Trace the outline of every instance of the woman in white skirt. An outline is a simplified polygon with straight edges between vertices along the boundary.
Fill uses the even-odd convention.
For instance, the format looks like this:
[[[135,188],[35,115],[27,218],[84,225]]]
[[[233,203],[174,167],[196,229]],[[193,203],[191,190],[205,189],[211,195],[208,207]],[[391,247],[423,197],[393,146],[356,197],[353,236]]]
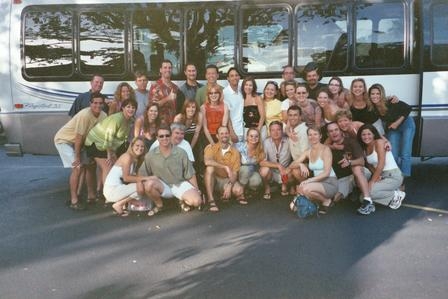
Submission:
[[[139,200],[140,198],[137,191],[139,184],[141,188],[144,181],[149,178],[136,175],[137,170],[143,162],[146,151],[145,148],[145,144],[142,137],[137,137],[132,140],[127,151],[117,160],[108,174],[105,181],[103,192],[107,202],[113,202],[112,208],[118,216],[129,216],[128,212],[124,208],[126,204],[132,200]]]

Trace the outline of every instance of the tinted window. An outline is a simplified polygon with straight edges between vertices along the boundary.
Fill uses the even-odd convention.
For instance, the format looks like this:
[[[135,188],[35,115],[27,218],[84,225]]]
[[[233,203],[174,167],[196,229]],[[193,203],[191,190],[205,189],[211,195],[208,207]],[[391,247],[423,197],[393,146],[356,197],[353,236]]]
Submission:
[[[125,36],[124,23],[125,17],[123,13],[117,12],[110,12],[102,11],[100,12],[88,12],[80,14],[79,18],[80,30],[80,68],[82,73],[87,74],[100,73],[105,75],[110,74],[123,74],[125,70]]]
[[[432,43],[431,54],[432,62],[437,65],[448,65],[448,16],[448,4],[440,4],[432,6],[433,24],[433,38]]]
[[[181,23],[179,10],[175,9],[164,9],[149,7],[147,9],[135,12],[133,20],[133,49],[132,53],[134,70],[141,69],[145,69],[151,77],[158,77],[161,64],[164,59],[171,60],[173,67],[172,72],[173,76],[179,73],[180,61],[180,49],[182,48],[180,42],[180,27]]]
[[[341,4],[336,5],[323,5],[299,6],[296,14],[297,30],[297,66],[302,67],[311,61],[315,62],[325,70],[341,70],[345,68],[347,64],[347,8]]]
[[[379,4],[359,4],[355,6],[356,22],[356,37],[355,60],[356,65],[361,68],[382,68],[401,67],[404,63],[404,7],[402,3],[398,2],[397,3]]]
[[[186,38],[187,42],[186,53],[187,57],[186,61],[194,63],[198,70],[201,77],[205,72],[206,65],[211,64],[217,65],[220,73],[225,75],[229,68],[235,66],[235,39],[234,10],[227,8],[211,9],[202,8],[187,11],[187,19]]]
[[[29,11],[24,16],[24,59],[25,67],[24,69],[26,76],[43,76],[47,77],[56,76],[70,76],[73,71],[73,55],[72,16],[69,11],[60,11],[56,12],[42,11]]]
[[[243,10],[242,29],[242,60],[241,64],[246,72],[280,72],[283,66],[289,64],[289,60],[288,56],[289,50],[289,16],[287,8],[248,8]]]

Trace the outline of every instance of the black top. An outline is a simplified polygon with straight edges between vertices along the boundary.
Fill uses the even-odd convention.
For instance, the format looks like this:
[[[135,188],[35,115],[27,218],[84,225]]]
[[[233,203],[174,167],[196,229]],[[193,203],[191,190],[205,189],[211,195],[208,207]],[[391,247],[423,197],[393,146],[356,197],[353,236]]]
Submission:
[[[350,109],[352,116],[353,121],[358,121],[362,122],[366,124],[372,124],[376,122],[379,118],[379,117],[374,109],[370,110],[368,110],[368,106],[365,107],[361,109],[353,108],[355,107],[351,106]]]
[[[258,127],[260,119],[260,115],[259,113],[258,106],[256,105],[250,105],[248,106],[244,106],[243,111],[243,121],[244,119],[245,128],[254,128]]]
[[[320,89],[325,88],[329,85],[321,83],[318,83],[316,87],[312,89],[307,85],[307,89],[309,94],[308,98],[310,98],[316,100],[317,100],[317,93]]]
[[[402,116],[406,119],[409,115],[411,111],[411,106],[404,102],[400,101],[399,102],[394,104],[390,102],[387,102],[386,107],[387,105],[387,111],[385,115],[383,116],[379,116],[384,123],[384,127],[387,131],[387,129],[391,123],[395,122],[396,120]]]
[[[339,150],[331,149],[333,157],[332,167],[338,179],[348,176],[352,174],[351,167],[342,168],[338,162],[344,159],[344,154],[348,153],[351,155],[350,160],[354,160],[363,157],[364,153],[360,145],[356,139],[349,137],[344,137],[343,146],[344,144],[344,150]]]

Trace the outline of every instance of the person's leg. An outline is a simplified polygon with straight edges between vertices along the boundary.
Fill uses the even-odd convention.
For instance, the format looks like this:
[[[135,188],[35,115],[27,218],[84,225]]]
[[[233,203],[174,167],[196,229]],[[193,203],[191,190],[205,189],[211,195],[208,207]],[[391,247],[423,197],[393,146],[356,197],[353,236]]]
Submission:
[[[270,180],[271,182],[272,176],[272,172],[270,168],[266,167],[261,167],[259,171],[261,177],[263,182],[264,188],[264,199],[270,199],[271,197]]]
[[[89,199],[95,199],[96,197],[96,187],[95,189],[96,183],[96,174],[97,166],[95,162],[92,162],[92,163],[85,165],[85,180],[87,188],[88,198]]]
[[[232,187],[232,195],[236,198],[239,203],[244,205],[248,203],[245,198],[244,193],[244,189],[242,185],[237,182],[235,182]]]
[[[415,123],[412,117],[407,117],[405,121],[400,125],[401,139],[400,153],[401,159],[401,166],[400,168],[404,176],[407,177],[411,176],[411,171],[412,163],[411,159],[412,153],[412,146],[416,128],[415,127]]]
[[[104,184],[104,183],[109,172],[112,167],[112,165],[108,165],[106,161],[108,159],[104,158],[101,158],[95,157],[95,161],[96,163],[99,167],[101,171],[101,181],[103,186]]]
[[[214,193],[215,184],[214,171],[214,167],[208,165],[205,169],[204,179],[207,198],[209,206],[209,210],[212,212],[217,212],[220,210],[219,209],[216,204],[213,193]]]
[[[324,206],[329,206],[331,203],[331,198],[327,195],[325,190],[323,186],[320,182],[312,182],[307,184],[299,186],[299,192],[304,195],[310,199],[319,203]]]
[[[252,172],[250,166],[248,165],[241,165],[240,170],[238,174],[238,180],[241,184],[241,185],[245,186],[249,183],[249,179],[251,175]]]
[[[156,207],[160,209],[163,208],[162,195],[164,192],[164,187],[163,183],[157,178],[153,177],[145,181],[144,185],[145,191],[145,195],[151,199],[154,203]]]
[[[70,188],[71,204],[73,205],[78,203],[78,192],[79,178],[83,167],[73,167],[71,173],[69,181]]]
[[[178,186],[173,186],[172,191],[173,195],[177,198],[182,201],[189,206],[194,207],[199,207],[201,204],[201,200],[202,202],[201,196],[197,189],[190,183],[186,181],[182,183]]]
[[[364,198],[370,198],[370,193],[367,179],[364,173],[364,167],[362,166],[352,166],[352,172],[354,176],[356,183],[356,184],[361,191],[363,195]]]
[[[397,130],[390,130],[387,135],[387,139],[388,139],[390,143],[392,148],[391,150],[394,158],[400,168],[401,168],[400,152],[401,144],[400,140],[401,138],[401,133]]]
[[[401,174],[397,173],[399,175],[391,176],[386,176],[381,180],[373,184],[370,194],[373,201],[382,205],[388,206],[394,198],[395,194],[402,182],[402,178]]]

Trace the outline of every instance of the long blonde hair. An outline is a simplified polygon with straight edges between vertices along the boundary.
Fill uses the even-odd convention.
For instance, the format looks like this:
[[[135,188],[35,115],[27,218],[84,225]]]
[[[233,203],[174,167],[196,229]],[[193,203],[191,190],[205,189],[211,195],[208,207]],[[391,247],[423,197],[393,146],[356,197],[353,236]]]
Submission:
[[[368,93],[369,99],[370,97],[371,92],[373,89],[377,89],[380,93],[380,101],[377,103],[379,104],[374,104],[376,109],[381,116],[383,116],[387,114],[388,109],[386,103],[385,89],[384,88],[381,84],[377,83],[375,83],[369,88]]]
[[[130,143],[126,152],[128,154],[135,159],[136,159],[136,166],[135,170],[139,169],[141,165],[142,165],[144,160],[145,154],[147,151],[147,150],[143,137],[139,136],[138,137],[134,137]],[[136,156],[132,149],[133,145],[139,140],[143,143],[144,147],[144,152],[142,155],[138,156]]]

